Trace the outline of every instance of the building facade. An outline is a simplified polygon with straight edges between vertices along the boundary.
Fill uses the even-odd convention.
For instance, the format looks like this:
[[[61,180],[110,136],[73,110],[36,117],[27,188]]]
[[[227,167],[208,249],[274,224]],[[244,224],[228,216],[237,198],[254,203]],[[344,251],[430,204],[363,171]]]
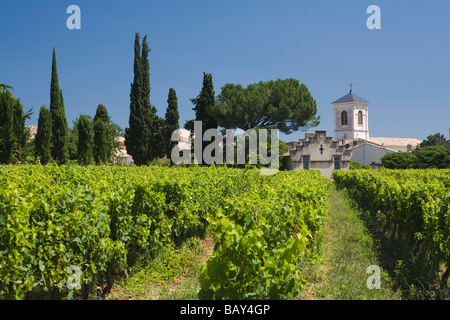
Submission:
[[[331,178],[333,170],[349,170],[350,163],[351,151],[346,150],[346,147],[331,137],[326,137],[326,131],[317,131],[314,133],[305,133],[305,139],[301,139],[291,145],[292,148],[287,151],[284,158],[286,168],[289,170],[318,170],[326,177]]]
[[[334,170],[350,170],[350,160],[364,164],[371,165],[373,169],[378,169],[381,165],[381,159],[385,154],[400,151],[411,152],[423,141],[413,138],[371,138],[369,134],[369,119],[368,106],[370,102],[356,95],[351,90],[348,94],[333,102],[334,110],[334,137],[326,137],[326,131],[317,131],[313,133],[306,133],[305,138],[298,141],[288,143],[290,148],[283,156],[284,166],[289,170],[295,170],[316,169],[321,171],[324,176],[331,177]]]
[[[420,144],[421,140],[413,138],[378,138],[370,137],[369,132],[369,118],[368,107],[370,102],[356,95],[351,90],[348,94],[337,100],[331,103],[334,107],[334,121],[335,127],[334,134],[334,138],[339,141],[352,153],[351,160],[363,164],[371,165],[375,170],[381,166],[381,157],[388,153],[397,152],[410,152],[417,148]]]

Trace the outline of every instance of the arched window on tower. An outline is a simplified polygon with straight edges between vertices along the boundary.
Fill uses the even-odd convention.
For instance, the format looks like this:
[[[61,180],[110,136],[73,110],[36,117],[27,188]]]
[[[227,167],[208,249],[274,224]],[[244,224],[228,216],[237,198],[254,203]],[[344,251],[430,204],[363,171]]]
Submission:
[[[341,116],[341,125],[343,126],[348,124],[348,120],[347,113],[346,111],[342,111]]]
[[[359,111],[358,114],[358,125],[362,126],[363,124],[363,115],[362,111]]]

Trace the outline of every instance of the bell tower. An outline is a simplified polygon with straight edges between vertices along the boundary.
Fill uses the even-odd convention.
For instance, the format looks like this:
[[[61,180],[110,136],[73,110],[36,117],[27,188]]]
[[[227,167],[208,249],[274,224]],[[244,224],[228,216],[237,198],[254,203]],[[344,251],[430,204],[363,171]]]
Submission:
[[[359,139],[369,140],[368,111],[368,106],[370,102],[354,94],[351,86],[350,93],[331,103],[334,107],[334,120],[335,124],[334,135],[334,140],[351,139]]]

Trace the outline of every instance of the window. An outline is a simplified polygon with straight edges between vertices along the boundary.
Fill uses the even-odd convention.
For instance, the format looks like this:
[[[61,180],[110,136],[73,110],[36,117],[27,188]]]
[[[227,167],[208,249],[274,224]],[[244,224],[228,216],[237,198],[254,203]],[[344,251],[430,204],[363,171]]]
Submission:
[[[358,125],[362,126],[363,124],[363,115],[362,111],[359,111],[358,114]]]
[[[340,156],[334,156],[334,166],[335,170],[339,170],[340,168]]]
[[[303,169],[308,170],[309,168],[309,157],[307,156],[303,156],[302,159],[303,165]]]
[[[342,111],[341,116],[341,125],[343,126],[348,124],[348,120],[347,113],[346,111]]]

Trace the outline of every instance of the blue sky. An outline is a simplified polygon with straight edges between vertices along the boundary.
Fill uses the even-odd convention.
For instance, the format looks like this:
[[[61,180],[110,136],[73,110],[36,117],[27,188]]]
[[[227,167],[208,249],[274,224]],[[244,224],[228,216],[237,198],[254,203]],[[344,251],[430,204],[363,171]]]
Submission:
[[[305,84],[317,102],[321,123],[317,128],[331,135],[334,129],[332,102],[348,93],[349,85],[353,83],[353,92],[369,101],[369,128],[372,137],[399,137],[424,139],[430,134],[440,132],[448,138],[450,123],[450,1],[440,0],[417,1],[345,0],[283,0],[279,1],[257,0],[236,0],[102,1],[49,1],[19,0],[3,2],[0,9],[0,82],[14,86],[14,95],[20,98],[26,110],[33,107],[34,114],[28,124],[36,124],[40,105],[49,106],[52,49],[56,48],[60,86],[63,91],[69,126],[81,113],[93,116],[98,103],[105,104],[113,121],[123,128],[128,127],[130,84],[133,78],[133,49],[135,32],[149,36],[150,58],[151,103],[155,105],[160,116],[164,116],[169,89],[174,88],[178,95],[181,126],[194,116],[191,100],[201,91],[203,72],[212,73],[216,95],[225,83],[239,83],[245,86],[260,81],[294,78]],[[370,30],[366,27],[367,7],[374,4],[381,8],[381,30]],[[73,4],[81,8],[81,30],[70,30],[66,27],[67,7]],[[283,141],[294,141],[305,136],[299,131],[288,136],[280,135]]]

